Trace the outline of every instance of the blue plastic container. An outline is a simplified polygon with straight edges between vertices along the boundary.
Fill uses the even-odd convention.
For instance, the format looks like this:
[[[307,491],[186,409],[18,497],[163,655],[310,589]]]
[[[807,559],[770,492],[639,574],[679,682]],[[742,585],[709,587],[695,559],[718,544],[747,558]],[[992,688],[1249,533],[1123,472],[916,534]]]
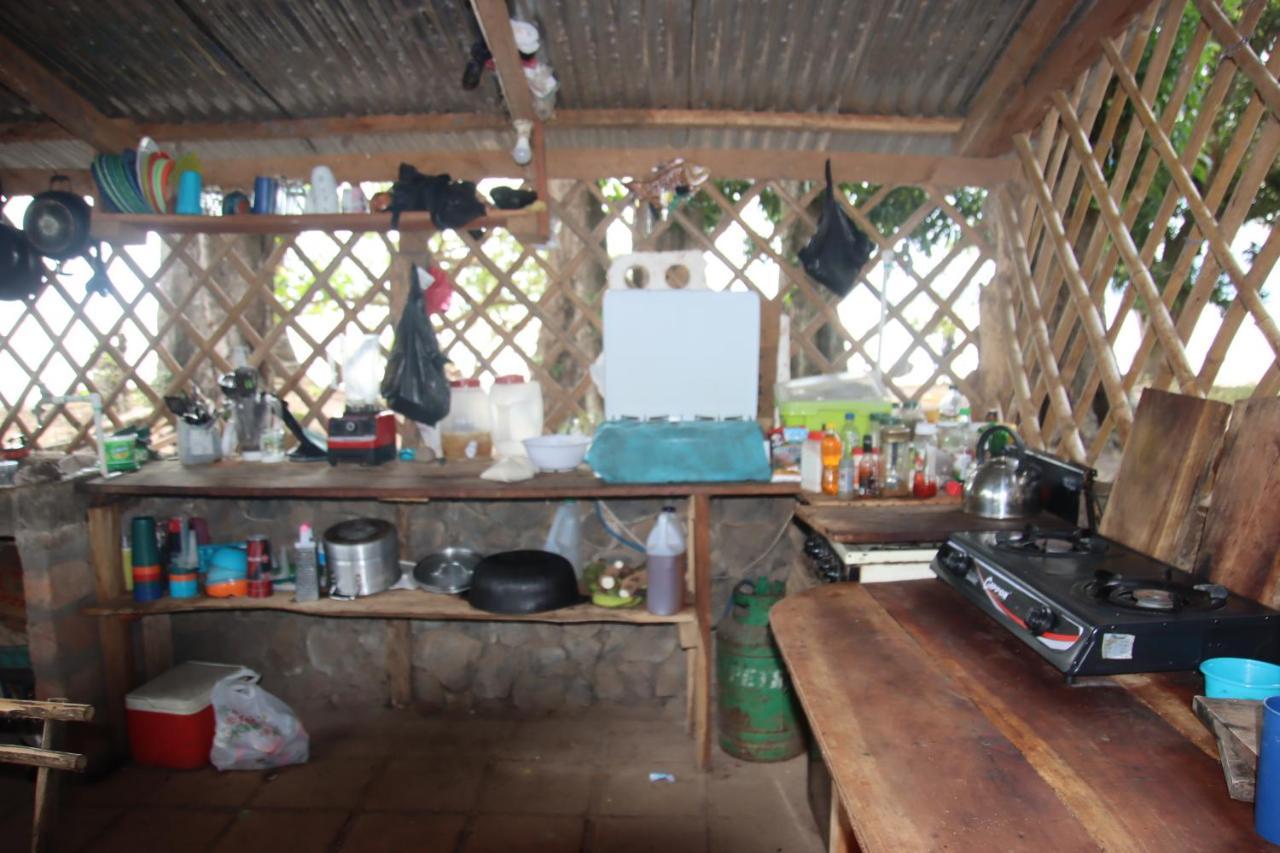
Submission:
[[[1264,710],[1259,742],[1259,751],[1255,795],[1255,828],[1259,835],[1273,844],[1280,844],[1280,695],[1264,700],[1263,706]]]
[[[763,433],[754,421],[661,422],[609,421],[598,427],[586,459],[597,476],[609,483],[648,483],[769,481],[772,473]]]
[[[1214,658],[1201,663],[1200,670],[1205,675],[1206,686],[1205,695],[1210,698],[1261,700],[1280,695],[1280,666],[1262,661],[1242,658]]]

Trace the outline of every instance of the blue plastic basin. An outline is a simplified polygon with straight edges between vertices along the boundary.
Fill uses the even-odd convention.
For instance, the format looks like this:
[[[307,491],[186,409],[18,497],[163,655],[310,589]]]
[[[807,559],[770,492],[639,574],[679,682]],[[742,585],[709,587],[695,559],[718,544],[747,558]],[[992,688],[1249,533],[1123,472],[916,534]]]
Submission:
[[[1261,700],[1280,695],[1280,666],[1259,660],[1236,658],[1214,658],[1203,662],[1199,668],[1205,677],[1206,685],[1205,695],[1210,698]]]

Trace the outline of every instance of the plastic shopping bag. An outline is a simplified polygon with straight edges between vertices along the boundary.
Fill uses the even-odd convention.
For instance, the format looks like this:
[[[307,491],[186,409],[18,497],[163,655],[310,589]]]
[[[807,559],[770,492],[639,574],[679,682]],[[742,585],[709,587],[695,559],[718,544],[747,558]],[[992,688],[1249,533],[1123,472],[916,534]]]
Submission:
[[[239,672],[221,679],[212,687],[211,698],[215,714],[215,731],[210,756],[211,763],[219,770],[245,770],[278,767],[307,762],[309,755],[309,737],[298,718],[286,704],[259,686],[260,674],[243,667]]]
[[[874,249],[874,243],[857,226],[835,199],[830,160],[826,164],[826,188],[817,230],[809,242],[798,254],[805,270],[809,276],[823,285],[840,298],[847,296],[852,290],[858,275]]]
[[[449,412],[450,388],[443,369],[448,360],[441,353],[435,333],[424,309],[424,291],[419,274],[419,267],[411,267],[409,297],[397,325],[396,334],[380,390],[390,409],[420,423],[435,425]]]

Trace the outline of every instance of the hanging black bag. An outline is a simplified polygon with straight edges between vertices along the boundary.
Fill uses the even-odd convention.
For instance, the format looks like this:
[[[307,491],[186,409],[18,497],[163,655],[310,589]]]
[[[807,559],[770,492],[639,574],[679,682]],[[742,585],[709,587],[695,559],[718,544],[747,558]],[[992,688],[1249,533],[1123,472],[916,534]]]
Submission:
[[[441,353],[437,339],[423,306],[423,289],[419,280],[418,269],[415,265],[410,272],[410,292],[397,326],[396,333],[381,387],[382,394],[391,409],[417,422],[434,425],[448,414],[450,406],[450,389],[443,368],[448,361]]]
[[[835,199],[830,159],[826,161],[826,186],[823,207],[815,234],[799,253],[799,257],[807,274],[841,298],[847,296],[853,288],[858,274],[872,253],[875,245],[856,225]]]

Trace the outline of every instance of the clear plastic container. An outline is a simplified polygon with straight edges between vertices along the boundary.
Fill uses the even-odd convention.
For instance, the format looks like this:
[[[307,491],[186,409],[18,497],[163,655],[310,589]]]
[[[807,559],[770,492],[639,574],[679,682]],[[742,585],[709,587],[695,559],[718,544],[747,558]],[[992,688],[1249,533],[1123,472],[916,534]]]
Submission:
[[[177,425],[179,460],[184,466],[193,466],[212,463],[221,459],[222,441],[217,421],[211,421],[207,424],[195,425],[179,419]]]
[[[439,424],[443,454],[447,460],[478,458],[489,458],[492,454],[492,437],[491,433],[492,415],[489,396],[480,386],[479,379],[454,380],[450,385],[450,412]]]
[[[905,497],[911,494],[912,459],[911,452],[911,430],[904,425],[890,425],[882,428],[881,462],[880,479],[881,495],[888,497]]]
[[[567,499],[558,506],[544,545],[544,550],[558,554],[568,560],[573,565],[574,571],[581,582],[583,566],[582,555],[581,514],[577,502],[572,499]]]
[[[489,394],[492,422],[491,433],[495,454],[499,456],[526,456],[527,452],[523,444],[524,439],[541,436],[543,428],[543,399],[540,385],[535,381],[529,381],[518,375],[498,377]]]

